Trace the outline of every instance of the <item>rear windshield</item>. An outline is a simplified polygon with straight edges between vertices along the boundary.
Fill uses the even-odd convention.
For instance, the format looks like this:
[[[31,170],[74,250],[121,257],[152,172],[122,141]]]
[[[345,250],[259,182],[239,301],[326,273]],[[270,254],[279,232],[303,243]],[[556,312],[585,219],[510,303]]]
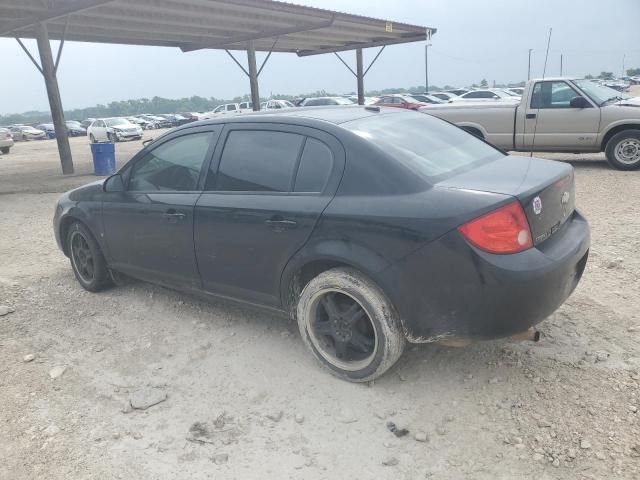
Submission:
[[[501,158],[505,154],[459,128],[429,115],[420,113],[400,113],[367,117],[342,124],[346,128],[361,137],[368,140],[399,162],[413,173],[434,183],[482,164]]]

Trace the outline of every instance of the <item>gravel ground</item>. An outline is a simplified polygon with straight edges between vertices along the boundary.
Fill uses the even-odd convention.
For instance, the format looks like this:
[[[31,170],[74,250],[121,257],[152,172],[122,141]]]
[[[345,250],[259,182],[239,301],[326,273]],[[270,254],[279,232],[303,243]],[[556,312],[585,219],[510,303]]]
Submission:
[[[640,216],[637,211],[640,194],[640,174],[610,170],[601,155],[539,155],[571,161],[576,169],[579,206],[591,222],[593,247],[582,283],[565,305],[541,324],[541,343],[483,342],[460,350],[431,345],[411,346],[395,368],[371,385],[354,385],[330,377],[305,351],[294,324],[280,317],[228,303],[209,303],[138,281],[98,294],[86,293],[75,280],[67,260],[57,249],[50,224],[57,193],[92,180],[87,138],[72,139],[78,176],[61,177],[54,141],[17,144],[11,154],[0,157],[0,306],[0,353],[0,479],[209,479],[213,478],[378,479],[565,479],[640,478],[640,312],[640,235]],[[119,165],[140,147],[137,143],[117,144]],[[410,433],[397,439],[386,427],[389,420]]]

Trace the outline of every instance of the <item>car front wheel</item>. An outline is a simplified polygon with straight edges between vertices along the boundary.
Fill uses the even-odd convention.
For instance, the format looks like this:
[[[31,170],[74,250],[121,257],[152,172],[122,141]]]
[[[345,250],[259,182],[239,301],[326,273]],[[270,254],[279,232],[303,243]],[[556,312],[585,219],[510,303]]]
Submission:
[[[606,148],[606,156],[609,163],[615,168],[621,170],[635,170],[640,168],[640,130],[625,130],[614,135],[608,142]]]
[[[96,292],[104,289],[112,284],[111,277],[106,262],[99,246],[93,236],[85,226],[79,222],[75,222],[70,227],[67,236],[68,251],[72,268],[75,275],[82,287],[91,292]]]
[[[0,150],[4,155],[5,153],[5,155],[10,153],[10,147],[4,147],[0,149]]]
[[[96,143],[96,139],[93,134],[90,134],[89,139],[90,137],[90,142],[92,143]]]
[[[356,270],[348,268],[335,268],[322,273],[310,281],[303,289],[297,307],[297,319],[302,338],[317,360],[333,374],[344,379],[355,382],[365,382],[379,377],[399,359],[404,349],[406,340],[402,330],[400,321],[393,307],[380,288],[368,278]]]

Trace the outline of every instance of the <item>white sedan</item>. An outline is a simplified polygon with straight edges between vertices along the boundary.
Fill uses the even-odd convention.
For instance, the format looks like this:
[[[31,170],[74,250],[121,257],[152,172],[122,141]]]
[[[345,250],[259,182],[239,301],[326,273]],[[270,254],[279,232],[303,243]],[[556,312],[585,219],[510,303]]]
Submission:
[[[465,102],[495,102],[497,101],[518,103],[521,97],[517,96],[513,93],[507,92],[501,89],[478,89],[463,94],[450,100],[454,103]]]
[[[126,119],[122,118],[108,118],[104,119],[96,119],[89,127],[87,133],[90,139],[91,143],[104,142],[113,142],[129,140],[140,140],[143,135],[143,131],[140,126],[132,123]]]

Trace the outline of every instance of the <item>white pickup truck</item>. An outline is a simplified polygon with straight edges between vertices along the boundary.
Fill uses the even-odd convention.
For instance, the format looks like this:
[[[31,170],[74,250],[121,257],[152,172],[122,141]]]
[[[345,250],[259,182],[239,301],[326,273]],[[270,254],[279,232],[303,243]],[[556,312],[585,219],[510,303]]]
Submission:
[[[640,97],[631,98],[615,90],[597,84],[591,81],[566,78],[533,79],[527,83],[520,103],[497,102],[490,105],[486,104],[452,103],[422,107],[420,111],[447,120],[505,150],[520,151],[565,152],[581,153],[588,152],[606,152],[607,161],[615,168],[622,170],[635,170],[640,168]]]

